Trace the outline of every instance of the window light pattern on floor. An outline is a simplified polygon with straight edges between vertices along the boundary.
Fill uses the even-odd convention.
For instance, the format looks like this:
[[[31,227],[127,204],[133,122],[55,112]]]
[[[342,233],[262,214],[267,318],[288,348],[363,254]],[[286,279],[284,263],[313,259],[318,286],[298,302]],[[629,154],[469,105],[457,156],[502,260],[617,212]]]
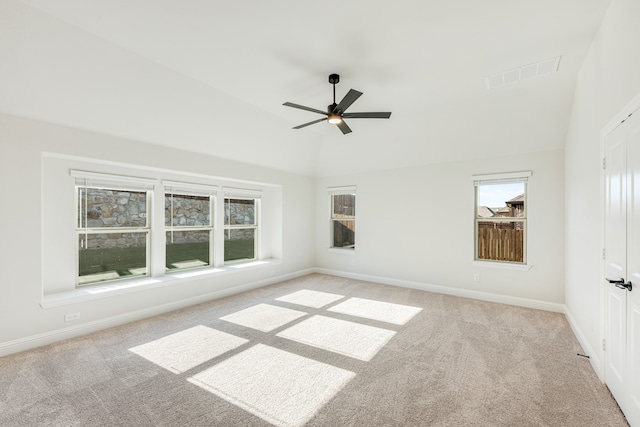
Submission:
[[[132,352],[174,373],[183,373],[214,358],[234,349],[249,341],[205,326],[199,325],[129,349]]]
[[[186,380],[274,425],[284,427],[301,427],[342,390],[355,376],[354,372],[259,343],[241,351],[240,347],[252,341],[202,325],[198,325],[129,349],[130,351],[175,374],[182,374],[234,350],[238,354],[231,354],[197,373],[189,376]],[[252,329],[319,349],[366,362],[370,361],[395,335],[396,331],[327,316],[333,313],[386,322],[395,325],[403,325],[420,312],[421,308],[359,298],[351,298],[326,309],[326,307],[344,298],[343,295],[305,289],[275,298],[274,304],[260,303],[219,318],[219,320]],[[299,310],[278,306],[276,301],[308,308]],[[275,330],[287,327],[279,333]]]
[[[380,349],[395,335],[394,331],[323,316],[314,316],[277,334],[278,336],[315,347],[365,361],[371,360]]]
[[[189,378],[189,381],[265,420],[276,426],[291,427],[299,427],[305,424],[355,376],[353,372],[261,344],[258,344],[228,359]]]
[[[359,298],[349,298],[349,299],[328,309],[328,311],[375,320],[381,321],[398,325],[404,325],[412,318],[422,310],[422,308],[410,306],[390,303]]]
[[[259,304],[248,308],[220,318],[220,319],[243,326],[258,330],[264,332],[269,332],[306,315],[307,313],[282,307],[275,306],[267,304]]]
[[[335,294],[304,289],[275,299],[278,301],[287,302],[308,307],[316,308],[320,308],[332,303],[345,297],[337,294]]]

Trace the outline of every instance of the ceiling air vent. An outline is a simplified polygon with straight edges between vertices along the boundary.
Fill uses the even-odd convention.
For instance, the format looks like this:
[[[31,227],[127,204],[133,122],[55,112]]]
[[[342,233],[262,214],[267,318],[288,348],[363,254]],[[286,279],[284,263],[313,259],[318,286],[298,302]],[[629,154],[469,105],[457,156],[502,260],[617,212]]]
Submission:
[[[499,87],[513,84],[525,80],[529,80],[538,77],[551,74],[557,71],[561,56],[552,58],[537,63],[525,65],[502,72],[488,76],[487,76],[485,80],[488,90],[494,89]]]

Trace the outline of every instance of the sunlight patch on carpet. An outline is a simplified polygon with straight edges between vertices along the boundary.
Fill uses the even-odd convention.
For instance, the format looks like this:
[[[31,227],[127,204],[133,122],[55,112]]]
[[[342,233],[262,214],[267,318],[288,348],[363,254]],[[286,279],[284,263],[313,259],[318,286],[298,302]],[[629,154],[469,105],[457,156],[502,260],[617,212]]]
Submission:
[[[300,427],[308,421],[327,403],[354,377],[355,373],[262,344],[258,344],[189,378],[188,381],[277,426],[288,427]]]
[[[316,315],[297,324],[277,334],[277,336],[360,360],[367,361],[371,360],[384,345],[395,335],[395,331],[375,327],[328,317]]]
[[[307,313],[299,311],[267,304],[259,304],[248,308],[220,318],[220,319],[243,326],[258,330],[264,332],[269,332],[308,314]]]
[[[129,349],[132,352],[176,374],[182,373],[244,344],[247,340],[205,326],[199,325]]]
[[[359,298],[354,297],[347,300],[328,309],[328,311],[340,313],[370,319],[377,320],[398,325],[404,325],[418,313],[422,310],[422,308]]]
[[[320,308],[345,297],[341,295],[310,290],[301,290],[275,299],[278,301],[282,301],[314,308]]]

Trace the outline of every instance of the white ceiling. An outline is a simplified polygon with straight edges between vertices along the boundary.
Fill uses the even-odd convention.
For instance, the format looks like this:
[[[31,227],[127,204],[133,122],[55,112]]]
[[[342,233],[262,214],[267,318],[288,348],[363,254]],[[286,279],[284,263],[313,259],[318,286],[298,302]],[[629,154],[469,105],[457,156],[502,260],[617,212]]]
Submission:
[[[0,46],[0,111],[214,155],[308,175],[323,176],[561,148],[565,140],[577,72],[611,0],[458,0],[334,1],[274,0],[215,1],[207,0],[0,0],[0,31],[10,36]],[[339,100],[351,87],[365,93],[349,111],[392,111],[391,120],[353,119],[348,122],[354,133],[344,135],[334,126],[323,122],[297,131],[289,128],[321,117],[315,114],[281,106],[285,100],[323,110],[333,99],[328,74],[341,74],[336,96]],[[561,55],[558,73],[488,91],[485,76]],[[13,65],[17,57],[23,66]]]

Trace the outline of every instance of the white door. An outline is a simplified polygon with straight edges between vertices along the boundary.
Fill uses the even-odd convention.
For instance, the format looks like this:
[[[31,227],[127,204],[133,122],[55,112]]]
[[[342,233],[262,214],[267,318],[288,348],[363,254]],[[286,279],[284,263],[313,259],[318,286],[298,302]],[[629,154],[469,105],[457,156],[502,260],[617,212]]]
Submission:
[[[626,147],[626,128],[620,126],[606,137],[606,155],[605,222],[605,246],[606,250],[605,275],[606,280],[619,280],[624,284],[626,277],[626,267],[627,255],[626,251],[627,229],[626,221],[627,213],[626,201],[627,185],[626,162],[627,156]],[[622,408],[622,397],[625,396],[626,360],[626,307],[627,291],[619,288],[612,284],[606,284],[606,309],[607,315],[605,324],[606,338],[605,381]]]
[[[605,143],[606,158],[605,229],[606,259],[605,263],[606,293],[605,321],[606,347],[605,381],[632,426],[640,426],[640,111],[630,117],[607,137]]]

